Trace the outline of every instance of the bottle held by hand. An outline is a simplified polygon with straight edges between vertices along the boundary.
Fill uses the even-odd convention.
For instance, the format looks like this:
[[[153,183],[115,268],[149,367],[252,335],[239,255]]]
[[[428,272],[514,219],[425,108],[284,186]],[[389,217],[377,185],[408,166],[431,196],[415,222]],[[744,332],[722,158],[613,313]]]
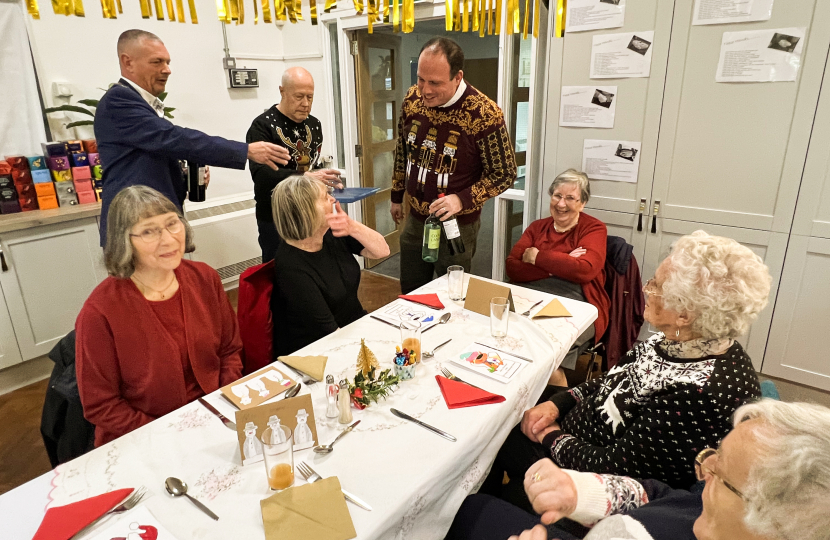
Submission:
[[[188,162],[188,200],[195,202],[204,202],[206,197],[205,174],[205,166],[197,163]]]
[[[452,217],[440,223],[443,225],[445,236],[446,234],[448,248],[451,256],[465,252],[465,248],[464,244],[457,221],[455,217]],[[439,194],[439,198],[443,198],[445,194]]]
[[[424,225],[424,231],[422,253],[422,259],[426,262],[433,263],[437,261],[440,247],[441,227],[439,218],[433,213],[427,219]]]

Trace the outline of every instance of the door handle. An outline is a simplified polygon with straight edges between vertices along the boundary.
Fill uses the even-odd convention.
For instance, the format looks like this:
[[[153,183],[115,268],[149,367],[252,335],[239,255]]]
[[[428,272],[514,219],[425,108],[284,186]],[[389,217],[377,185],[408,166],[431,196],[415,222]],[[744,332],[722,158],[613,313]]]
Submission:
[[[652,234],[656,234],[656,220],[659,210],[660,205],[660,201],[655,201],[655,203],[653,209],[653,214],[651,226],[651,232]]]
[[[643,198],[640,202],[638,220],[637,231],[640,232],[643,230],[643,214],[645,210],[646,206],[647,200]]]
[[[2,270],[2,272],[6,272],[8,271],[8,267],[7,265],[5,256],[3,251],[1,247],[0,248],[0,267]]]

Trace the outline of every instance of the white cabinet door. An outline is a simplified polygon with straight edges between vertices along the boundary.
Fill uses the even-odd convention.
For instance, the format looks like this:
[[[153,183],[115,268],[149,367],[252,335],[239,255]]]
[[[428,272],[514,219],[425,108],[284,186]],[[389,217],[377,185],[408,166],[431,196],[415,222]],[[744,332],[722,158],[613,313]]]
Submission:
[[[48,353],[55,343],[74,328],[76,318],[85,301],[95,286],[107,276],[102,263],[103,252],[99,245],[99,233],[96,218],[74,221],[71,226],[65,223],[3,234],[0,240],[9,268],[7,272],[0,272],[0,281],[23,360],[28,360]]]
[[[830,41],[830,2],[819,0],[796,0],[776,1],[769,21],[746,24],[691,26],[693,0],[677,0],[670,49],[651,203],[661,201],[660,215],[667,218],[789,233]],[[795,82],[717,83],[715,79],[723,32],[781,28],[806,27],[806,35],[798,78]]]
[[[547,97],[547,115],[545,132],[543,181],[540,187],[540,210],[543,216],[548,205],[547,189],[556,175],[569,168],[582,169],[583,144],[585,139],[626,140],[642,142],[637,183],[592,180],[592,196],[587,207],[593,209],[637,213],[641,199],[646,199],[646,208],[651,193],[667,63],[675,0],[639,0],[627,4],[624,27],[590,32],[566,33],[564,38],[552,40],[548,84],[550,91]],[[608,34],[649,31],[654,31],[650,77],[644,78],[590,79],[590,65],[593,37]],[[617,86],[616,116],[613,129],[606,129],[559,126],[561,90],[562,86]]]
[[[750,357],[756,370],[761,370],[775,299],[787,244],[788,234],[712,225],[658,218],[656,234],[648,234],[642,273],[644,281],[653,276],[657,267],[669,253],[672,243],[681,236],[689,234],[697,230],[703,230],[713,235],[731,238],[748,247],[762,258],[769,268],[772,279],[769,303],[752,326],[748,334],[738,338]],[[646,339],[657,331],[646,322],[640,335],[640,339]]]
[[[607,234],[610,236],[620,236],[633,246],[633,254],[637,261],[638,265],[642,270],[646,245],[648,218],[644,215],[640,221],[638,216],[630,213],[616,212],[594,209],[586,209],[585,213],[590,215],[604,222],[607,228]],[[642,222],[642,227],[637,226]]]
[[[762,373],[830,391],[830,366],[825,339],[830,333],[830,239],[791,235],[778,298],[775,307]]]
[[[2,369],[22,362],[22,357],[16,339],[10,316],[7,309],[5,300],[0,296],[1,303],[0,304],[0,369]]]

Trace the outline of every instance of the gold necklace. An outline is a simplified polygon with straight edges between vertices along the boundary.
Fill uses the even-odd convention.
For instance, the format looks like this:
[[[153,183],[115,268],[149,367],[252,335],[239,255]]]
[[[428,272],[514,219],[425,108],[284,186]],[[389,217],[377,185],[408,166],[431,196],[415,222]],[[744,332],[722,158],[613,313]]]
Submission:
[[[160,290],[154,289],[146,284],[137,277],[134,272],[130,277],[139,283],[143,287],[159,295],[160,295],[162,301],[166,298],[164,293],[171,287],[174,282],[176,278],[175,273],[173,275],[170,281],[167,286]]]

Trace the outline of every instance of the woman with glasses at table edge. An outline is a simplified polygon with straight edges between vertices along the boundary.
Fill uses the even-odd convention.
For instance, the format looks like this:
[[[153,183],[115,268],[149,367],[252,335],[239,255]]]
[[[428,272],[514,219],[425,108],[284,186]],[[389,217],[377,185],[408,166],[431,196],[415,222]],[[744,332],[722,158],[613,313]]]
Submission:
[[[823,540],[830,537],[830,514],[827,509],[830,498],[830,409],[814,404],[781,402],[765,399],[742,407],[734,413],[734,428],[724,439],[717,450],[709,448],[700,451],[692,462],[699,481],[689,490],[675,490],[658,481],[601,474],[583,473],[561,469],[548,459],[541,460],[527,471],[523,483],[533,506],[533,514],[487,495],[471,495],[462,506],[448,535],[448,540],[545,540],[549,538],[596,540]]]
[[[206,264],[183,259],[184,253],[194,251],[191,227],[172,202],[152,188],[136,185],[122,190],[114,199],[109,210],[104,261],[110,276],[95,288],[85,303],[76,321],[76,365],[78,385],[85,416],[95,427],[95,447],[100,446],[231,382],[241,377],[241,340],[236,316],[229,302],[218,274]]]
[[[510,280],[523,286],[592,304],[598,309],[598,315],[595,324],[578,337],[559,367],[550,378],[550,384],[563,387],[568,385],[562,368],[573,369],[580,349],[592,338],[602,336],[608,325],[610,300],[605,288],[605,273],[607,229],[603,222],[583,212],[584,207],[590,197],[590,184],[586,174],[569,168],[556,177],[549,188],[551,217],[538,220],[529,225],[511,251],[506,261],[506,273]]]
[[[745,334],[767,302],[772,281],[767,268],[755,252],[733,240],[698,231],[678,239],[645,288],[647,299],[644,317],[659,333],[631,349],[607,374],[552,396],[524,413],[523,421],[511,431],[497,456],[483,490],[528,509],[528,502],[519,482],[529,467],[540,458],[549,457],[560,467],[587,472],[618,474],[659,480],[676,488],[688,488],[695,480],[691,459],[703,448],[716,446],[730,429],[729,418],[740,405],[760,398],[759,382],[751,361],[736,338]],[[505,488],[501,481],[505,471],[511,480]]]

